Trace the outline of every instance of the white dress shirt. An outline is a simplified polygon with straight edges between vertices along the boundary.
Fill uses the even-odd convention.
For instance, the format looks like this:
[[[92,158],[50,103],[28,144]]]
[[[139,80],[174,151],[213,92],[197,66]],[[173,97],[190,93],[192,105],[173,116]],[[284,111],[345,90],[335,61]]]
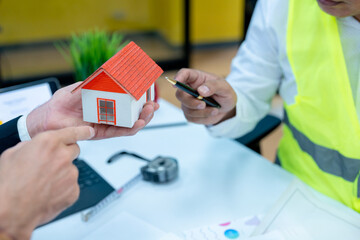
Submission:
[[[232,118],[214,126],[208,127],[208,129],[213,136],[222,136],[236,138],[241,136],[251,131],[262,118],[270,111],[272,99],[278,90],[281,97],[288,105],[294,103],[297,92],[297,85],[286,52],[286,36],[288,12],[288,0],[260,0],[257,4],[250,24],[246,38],[232,62],[231,71],[227,78],[227,80],[235,90],[237,94],[236,116]],[[358,84],[360,79],[360,23],[353,17],[337,18],[342,45],[352,91],[358,116],[360,116],[360,84]]]

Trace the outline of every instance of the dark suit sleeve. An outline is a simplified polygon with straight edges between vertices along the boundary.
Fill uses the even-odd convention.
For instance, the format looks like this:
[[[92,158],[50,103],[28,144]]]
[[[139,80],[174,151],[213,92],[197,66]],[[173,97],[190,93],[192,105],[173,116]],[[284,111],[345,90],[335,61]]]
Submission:
[[[14,146],[18,143],[20,142],[19,134],[18,132],[17,123],[20,117],[20,116],[16,118],[5,123],[1,125],[0,126],[0,154],[7,149]]]

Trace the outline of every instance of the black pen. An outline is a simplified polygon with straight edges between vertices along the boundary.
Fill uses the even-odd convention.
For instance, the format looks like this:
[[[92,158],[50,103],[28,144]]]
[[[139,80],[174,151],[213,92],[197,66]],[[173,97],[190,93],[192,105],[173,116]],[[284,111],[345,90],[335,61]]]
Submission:
[[[173,85],[179,89],[182,90],[196,98],[202,101],[203,101],[209,106],[217,108],[221,108],[220,104],[210,97],[205,97],[201,96],[198,92],[189,86],[186,85],[178,81],[165,77],[166,81],[167,80]]]

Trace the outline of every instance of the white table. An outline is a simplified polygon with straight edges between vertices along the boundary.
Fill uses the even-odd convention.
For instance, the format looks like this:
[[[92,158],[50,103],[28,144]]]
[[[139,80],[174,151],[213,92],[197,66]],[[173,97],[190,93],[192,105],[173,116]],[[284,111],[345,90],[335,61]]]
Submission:
[[[81,156],[115,187],[120,187],[119,176],[133,175],[142,163],[129,158],[120,160],[112,165],[105,164],[106,159],[116,152],[124,150],[134,152],[149,158],[153,158],[159,155],[175,157],[179,161],[180,171],[179,178],[173,183],[162,185],[140,182],[90,222],[85,223],[80,220],[80,214],[76,214],[36,230],[32,239],[80,239],[88,232],[100,226],[120,212],[125,211],[167,232],[180,232],[185,229],[261,213],[266,213],[288,186],[294,177],[289,173],[266,160],[259,155],[234,141],[226,139],[218,139],[210,137],[203,126],[190,124],[183,126],[143,130],[135,136],[110,139],[98,141],[81,142]],[[124,164],[130,165],[128,169],[124,169]]]

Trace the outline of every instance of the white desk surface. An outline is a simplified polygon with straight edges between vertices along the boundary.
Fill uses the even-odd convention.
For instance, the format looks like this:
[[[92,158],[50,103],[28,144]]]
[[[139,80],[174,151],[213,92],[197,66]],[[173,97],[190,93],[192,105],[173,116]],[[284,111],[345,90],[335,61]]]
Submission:
[[[294,176],[266,160],[259,155],[231,140],[226,139],[212,138],[203,126],[192,124],[182,126],[141,130],[136,136],[115,138],[107,140],[80,142],[81,150],[80,158],[84,159],[92,166],[111,184],[117,188],[124,182],[124,178],[128,178],[135,174],[143,163],[127,157],[109,165],[104,162],[113,154],[124,150],[137,153],[150,159],[159,155],[175,157],[179,162],[179,178],[170,184],[158,185],[141,181],[88,223],[82,222],[78,213],[38,229],[34,233],[32,239],[80,239],[112,218],[118,213],[125,211],[141,219],[166,232],[179,232],[183,230],[203,225],[216,223],[255,214],[266,213],[290,184]],[[161,112],[173,107],[165,102],[161,108]],[[182,115],[179,109],[176,114]]]

